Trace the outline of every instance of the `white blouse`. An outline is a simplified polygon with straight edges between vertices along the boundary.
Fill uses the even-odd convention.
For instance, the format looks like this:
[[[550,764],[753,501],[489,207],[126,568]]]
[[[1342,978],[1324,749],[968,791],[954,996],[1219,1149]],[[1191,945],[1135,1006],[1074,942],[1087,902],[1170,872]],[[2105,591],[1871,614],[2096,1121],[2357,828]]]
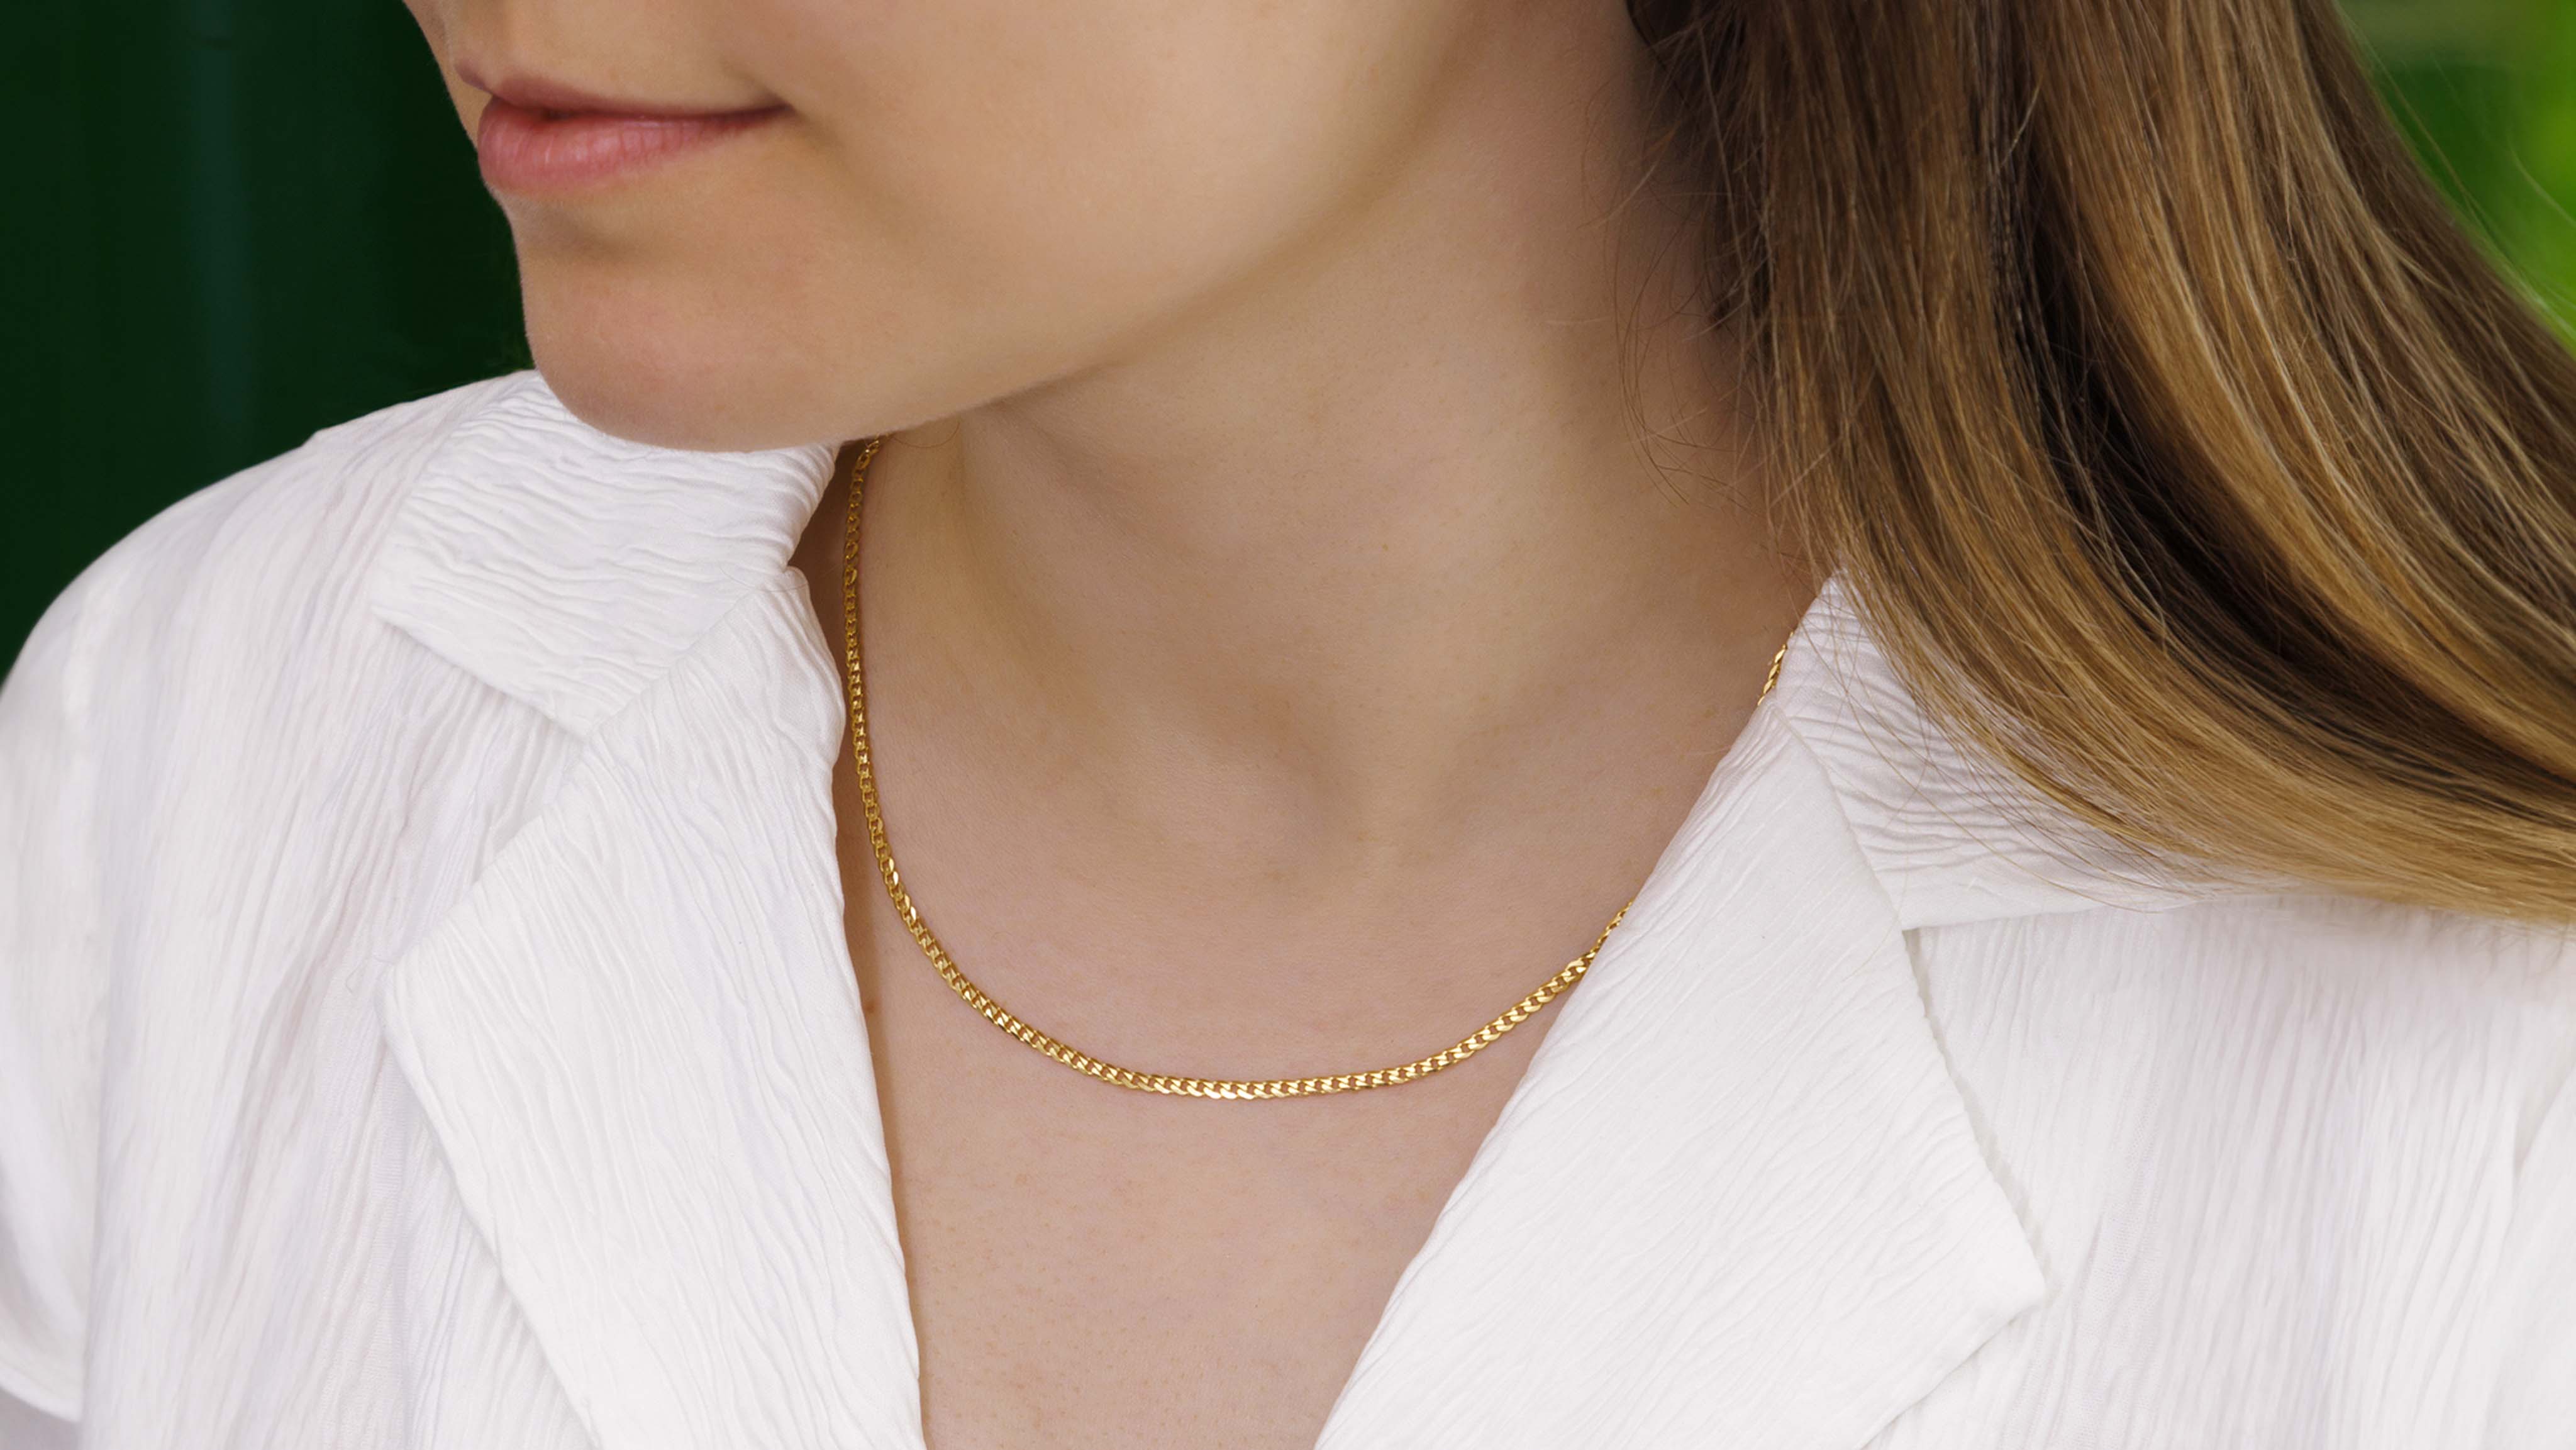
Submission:
[[[866,1037],[844,937],[829,781],[842,723],[835,665],[786,558],[826,479],[830,447],[713,456],[628,444],[578,423],[534,374],[516,374],[360,418],[180,503],[101,559],[46,616],[0,695],[0,1445],[116,1447],[920,1450],[918,1364]],[[2565,934],[2330,895],[2160,880],[1974,766],[1914,712],[1836,585],[1800,625],[1784,670],[1540,1049],[1389,1301],[1318,1442],[1328,1450],[1727,1446],[1769,1450],[2576,1447],[2576,944]]]

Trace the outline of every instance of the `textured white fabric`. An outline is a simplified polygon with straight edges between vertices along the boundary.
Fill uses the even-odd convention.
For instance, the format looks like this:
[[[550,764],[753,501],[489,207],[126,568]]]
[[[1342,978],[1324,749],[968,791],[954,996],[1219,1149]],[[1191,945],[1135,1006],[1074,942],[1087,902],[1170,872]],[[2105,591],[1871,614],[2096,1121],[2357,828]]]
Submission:
[[[522,373],[362,418],[181,503],[97,563],[45,618],[0,695],[0,1444],[351,1450],[385,1447],[920,1447],[917,1365],[866,1039],[841,931],[828,778],[840,724],[834,666],[785,557],[823,482],[829,449],[694,455],[605,438]],[[2040,812],[1925,728],[1836,586],[1801,625],[1783,673],[1542,1048],[1397,1288],[1320,1438],[1329,1450],[1734,1446],[1813,1450],[2039,1447],[2576,1447],[2576,949],[2563,934],[2335,897],[2164,880]]]

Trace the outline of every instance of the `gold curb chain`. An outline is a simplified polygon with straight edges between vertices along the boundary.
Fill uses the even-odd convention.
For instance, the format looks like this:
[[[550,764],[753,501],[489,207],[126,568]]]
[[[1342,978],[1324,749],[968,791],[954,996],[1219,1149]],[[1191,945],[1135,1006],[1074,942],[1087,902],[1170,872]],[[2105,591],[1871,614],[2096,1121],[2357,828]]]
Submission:
[[[1368,1071],[1307,1077],[1237,1080],[1143,1072],[1107,1062],[1071,1047],[1012,1013],[968,978],[946,951],[907,892],[891,850],[872,771],[866,721],[857,590],[861,508],[866,469],[884,441],[883,436],[868,439],[858,448],[851,470],[844,529],[841,579],[845,672],[854,768],[871,848],[889,898],[904,926],[944,982],[986,1021],[1055,1062],[1117,1087],[1168,1095],[1227,1100],[1292,1098],[1371,1089],[1414,1081],[1466,1060],[1530,1018],[1581,980],[1635,899],[1622,906],[1585,952],[1485,1025],[1447,1048],[1403,1064]],[[1761,693],[1766,698],[1779,678],[1786,645],[1772,662]]]

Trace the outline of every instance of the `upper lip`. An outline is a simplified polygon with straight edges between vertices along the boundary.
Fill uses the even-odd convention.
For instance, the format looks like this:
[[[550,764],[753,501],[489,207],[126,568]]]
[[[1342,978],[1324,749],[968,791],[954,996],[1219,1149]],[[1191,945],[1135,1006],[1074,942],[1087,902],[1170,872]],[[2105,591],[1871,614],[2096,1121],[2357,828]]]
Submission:
[[[638,101],[603,96],[551,78],[527,73],[505,73],[491,77],[468,63],[458,63],[458,75],[470,85],[512,105],[528,109],[555,112],[583,112],[616,115],[676,117],[736,114],[769,107],[707,107]]]

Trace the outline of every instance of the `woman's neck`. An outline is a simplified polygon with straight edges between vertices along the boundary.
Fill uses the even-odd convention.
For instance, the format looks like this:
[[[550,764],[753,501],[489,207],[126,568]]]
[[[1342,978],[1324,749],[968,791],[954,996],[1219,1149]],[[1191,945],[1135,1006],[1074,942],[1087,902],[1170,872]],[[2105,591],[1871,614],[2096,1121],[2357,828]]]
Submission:
[[[1721,388],[1728,340],[1697,320],[1680,284],[1689,236],[1651,200],[1599,221],[1634,176],[1631,105],[1585,104],[1592,89],[1623,100],[1634,38],[1612,36],[1593,63],[1564,59],[1561,105],[1534,104],[1524,88],[1467,85],[1367,204],[1225,293],[1124,340],[1113,358],[890,441],[871,468],[863,561],[872,701],[895,778],[910,748],[933,774],[968,770],[978,748],[1007,756],[997,771],[1078,772],[1084,811],[1185,866],[1234,857],[1226,873],[1298,870],[1325,844],[1343,866],[1422,857],[1487,815],[1583,813],[1567,793],[1599,788],[1614,820],[1621,800],[1701,778],[1757,694],[1764,667],[1814,588],[1766,532],[1749,438]],[[1639,423],[1678,442],[1663,473],[1638,443]],[[827,505],[816,523],[823,558],[836,547],[839,513]]]

